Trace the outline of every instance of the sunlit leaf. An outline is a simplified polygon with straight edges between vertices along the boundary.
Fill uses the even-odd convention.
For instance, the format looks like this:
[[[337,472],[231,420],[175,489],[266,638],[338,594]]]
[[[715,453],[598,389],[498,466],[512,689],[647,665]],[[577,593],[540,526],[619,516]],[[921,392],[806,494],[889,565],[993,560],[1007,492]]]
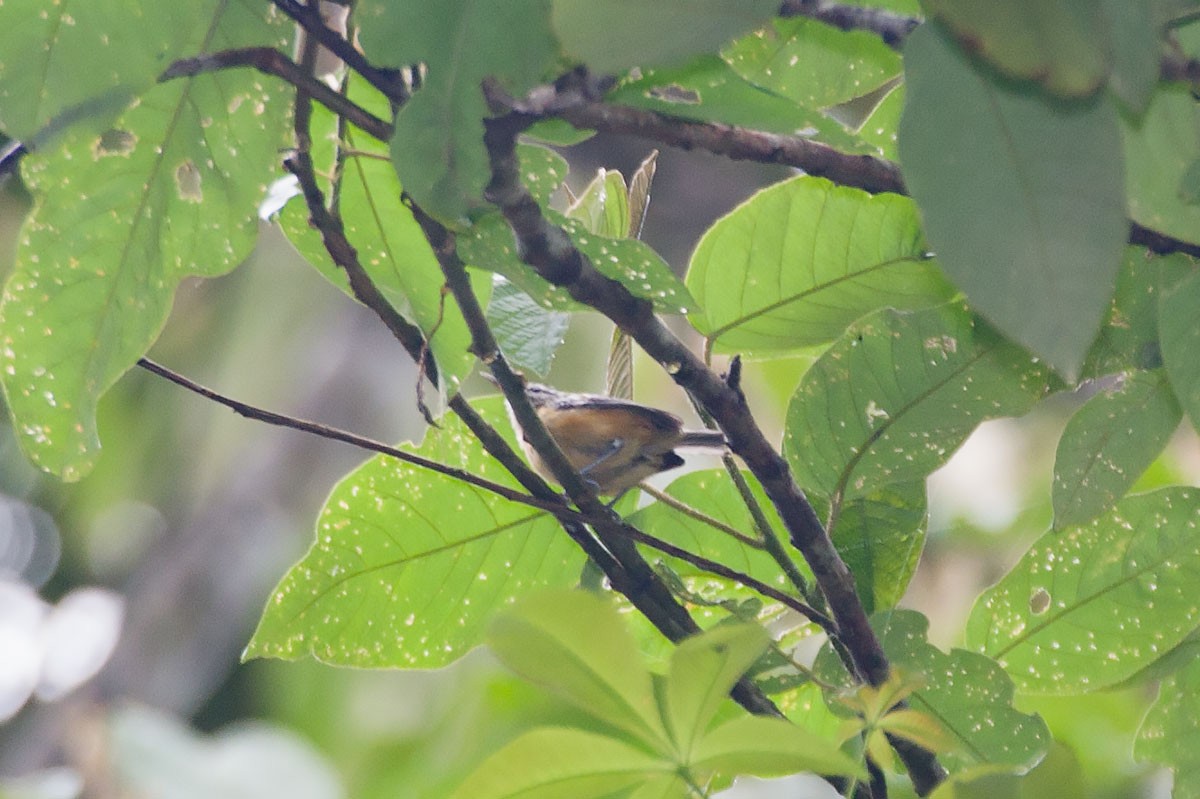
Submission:
[[[754,775],[761,777],[784,776],[799,772],[811,772],[826,774],[861,775],[861,767],[838,749],[832,742],[780,719],[746,716],[730,721],[712,730],[699,742],[691,765],[696,771]]]
[[[1097,690],[1121,681],[1166,653],[1196,627],[1200,612],[1194,588],[1200,576],[1200,550],[1197,546],[1197,528],[1200,521],[1200,499],[1194,490],[1174,488],[1126,498],[1112,510],[1087,524],[1050,533],[1039,539],[997,585],[980,595],[966,626],[967,645],[998,660],[1023,690],[1041,693],[1073,694]]]
[[[99,398],[146,352],[166,321],[176,286],[188,275],[215,276],[231,270],[251,251],[256,235],[256,207],[277,164],[283,139],[284,92],[267,78],[247,71],[222,71],[156,85],[115,122],[113,130],[100,136],[83,129],[68,134],[60,146],[30,155],[23,164],[25,180],[40,200],[24,229],[16,263],[0,306],[0,354],[3,384],[23,447],[36,463],[68,480],[78,479],[92,468],[100,446],[94,417]],[[188,6],[189,45],[197,53],[274,41],[279,32],[264,21],[264,6],[208,2]]]
[[[704,310],[692,316],[693,323],[723,351],[774,351],[800,348],[834,340],[854,320],[883,306],[902,308],[926,307],[947,300],[954,291],[928,256],[916,210],[911,200],[894,195],[873,196],[859,190],[837,186],[824,179],[801,176],[765,189],[715,223],[695,247],[686,282]]]
[[[616,239],[624,238],[629,235],[630,221],[628,195],[624,179],[619,171],[601,169],[596,176],[578,196],[566,213],[568,217],[582,222],[589,232]]]
[[[358,667],[439,667],[451,662],[479,643],[494,612],[515,598],[541,588],[574,584],[584,557],[550,516],[448,477],[380,456],[365,463],[336,486],[319,517],[316,541],[302,560],[287,573],[274,591],[245,656],[295,659],[310,654],[325,662]],[[413,451],[507,486],[516,484],[455,418],[447,418]],[[501,430],[510,430],[499,398],[477,403],[481,413]]]
[[[905,48],[907,104],[900,125],[899,152],[907,186],[920,207],[929,241],[946,273],[964,291],[973,306],[1009,336],[1030,348],[1069,379],[1077,375],[1111,298],[1128,229],[1117,114],[1102,97],[1088,102],[1058,103],[1027,89],[1021,90],[976,67],[938,28],[926,24],[910,35]]]

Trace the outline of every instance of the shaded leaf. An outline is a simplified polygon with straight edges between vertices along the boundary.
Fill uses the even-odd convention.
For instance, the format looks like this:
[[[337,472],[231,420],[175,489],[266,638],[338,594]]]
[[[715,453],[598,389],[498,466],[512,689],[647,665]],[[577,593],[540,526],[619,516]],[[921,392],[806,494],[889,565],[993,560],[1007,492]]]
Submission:
[[[1197,323],[1197,309],[1200,305],[1200,271],[1193,266],[1184,276],[1172,283],[1170,275],[1164,275],[1159,285],[1158,318],[1162,357],[1173,391],[1188,414],[1194,427],[1200,428],[1200,364],[1196,358],[1200,341],[1200,327]]]
[[[1139,760],[1156,762],[1174,770],[1174,789],[1172,795],[1178,799],[1200,796],[1200,727],[1196,726],[1200,714],[1200,661],[1193,660],[1161,683],[1156,700],[1147,713],[1138,732],[1134,747],[1134,755]]]
[[[633,66],[651,66],[680,61],[694,55],[713,52],[732,38],[766,22],[778,9],[778,0],[747,0],[734,4],[718,0],[658,0],[652,4],[633,0],[551,0],[554,28],[568,55],[599,73],[620,73]]]
[[[993,417],[1024,414],[1051,387],[1048,370],[1031,362],[1027,354],[976,321],[958,304],[912,313],[884,310],[863,320],[841,337],[805,374],[790,403],[783,448],[801,486],[829,496],[848,498],[865,495],[879,487],[924,478],[945,461],[979,423]]]
[[[318,520],[316,542],[276,587],[246,652],[246,657],[297,658],[309,654],[325,662],[358,667],[441,667],[479,644],[493,613],[515,598],[541,588],[574,584],[584,557],[551,517],[445,476],[380,456],[367,461],[335,487]],[[506,485],[515,486],[513,479],[489,456],[456,418],[447,418],[418,446],[407,449]],[[502,402],[496,397],[476,404],[486,419],[508,434]]]
[[[1128,209],[1133,220],[1151,229],[1195,244],[1200,242],[1200,206],[1185,201],[1186,191],[1181,194],[1190,165],[1200,158],[1200,111],[1187,85],[1164,85],[1155,92],[1145,113],[1136,119],[1124,118],[1122,128],[1128,185]]]
[[[948,276],[964,290],[972,304],[1005,333],[1030,348],[1069,379],[1077,375],[1112,294],[1127,233],[1120,141],[1116,115],[1107,102],[1058,103],[1000,82],[978,69],[940,30],[926,24],[910,35],[905,48],[907,103],[901,122],[899,148],[906,183],[921,209],[930,242]]]
[[[1153,93],[1159,77],[1160,30],[1153,3],[1131,3],[1124,0],[1100,0],[1100,11],[1110,22],[1113,64],[1109,85],[1112,90],[1130,110],[1138,114],[1144,112]]]
[[[562,343],[569,324],[569,316],[562,312],[547,310],[502,276],[495,274],[492,298],[487,310],[487,320],[499,345],[510,365],[531,371],[544,377],[549,371],[554,354]]]
[[[945,23],[963,46],[1014,77],[1038,81],[1050,92],[1067,96],[1089,95],[1099,89],[1108,74],[1112,59],[1108,20],[1103,9],[1103,0],[1010,0],[1004,3],[995,3],[988,0],[925,0],[924,6],[931,16]]]
[[[967,623],[966,640],[970,647],[997,659],[1025,692],[1072,694],[1097,690],[1118,683],[1165,654],[1195,628],[1200,615],[1194,588],[1200,576],[1200,553],[1195,542],[1200,513],[1200,500],[1194,490],[1174,488],[1128,498],[1092,522],[1042,536],[997,585],[980,595]]]
[[[687,284],[704,310],[692,316],[693,323],[723,351],[773,351],[795,349],[833,340],[854,320],[881,307],[925,307],[947,300],[954,291],[927,256],[915,207],[909,199],[893,195],[876,195],[835,185],[824,179],[801,176],[762,190],[712,226],[698,244],[689,265]]]
[[[286,110],[277,91],[260,76],[243,71],[223,71],[156,85],[114,123],[120,135],[98,136],[82,128],[66,136],[61,146],[30,155],[23,163],[25,180],[40,200],[27,223],[0,310],[0,355],[3,385],[23,448],[36,463],[68,480],[78,479],[92,468],[100,446],[95,418],[98,399],[145,353],[165,323],[177,284],[189,275],[214,276],[228,272],[250,253],[257,233],[256,209],[278,160]],[[264,21],[263,6],[234,3],[201,3],[189,8],[199,21],[185,40],[198,53],[272,41],[278,32]]]
[[[1087,522],[1115,504],[1159,454],[1179,424],[1182,412],[1162,369],[1151,372],[1135,372],[1120,376],[1116,384],[1096,394],[1073,415],[1058,444],[1054,470],[1053,501],[1056,528]]]
[[[829,533],[838,551],[854,576],[856,590],[865,609],[869,613],[893,607],[902,597],[917,566],[924,545],[927,514],[924,482],[916,481],[885,486],[864,496],[854,498],[842,504],[838,516],[829,523]]]

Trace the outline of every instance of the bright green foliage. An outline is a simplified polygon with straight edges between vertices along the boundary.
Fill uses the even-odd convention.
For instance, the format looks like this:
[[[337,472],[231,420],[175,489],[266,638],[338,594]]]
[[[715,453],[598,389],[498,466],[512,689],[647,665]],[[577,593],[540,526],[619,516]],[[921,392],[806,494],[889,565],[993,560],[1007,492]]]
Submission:
[[[310,654],[325,662],[358,667],[436,667],[448,664],[478,644],[492,613],[516,597],[542,587],[571,585],[576,579],[584,556],[548,515],[445,476],[379,456],[350,474],[335,488],[320,515],[316,541],[304,558],[290,570],[275,590],[245,656],[295,658]],[[412,451],[506,485],[516,485],[457,420],[447,419]],[[500,400],[479,404],[491,423],[507,429]]]
[[[591,714],[597,723],[593,730],[542,728],[526,733],[494,754],[454,793],[454,798],[531,797],[607,797],[618,791],[640,790],[637,796],[685,797],[719,773],[772,776],[812,770],[824,774],[858,774],[859,768],[832,744],[780,719],[739,716],[715,722],[731,688],[768,645],[767,633],[755,625],[724,626],[685,641],[672,654],[668,670],[657,689],[618,613],[601,598],[578,592],[548,592],[522,601],[515,609],[497,617],[488,644],[508,667]]]
[[[1123,130],[1127,174],[1129,215],[1136,221],[1151,228],[1192,243],[1200,243],[1200,205],[1188,199],[1190,191],[1187,176],[1191,167],[1200,157],[1200,112],[1186,85],[1163,86],[1155,93],[1145,114],[1139,118],[1124,119]]]
[[[422,62],[428,66],[423,88],[396,115],[391,155],[403,185],[426,212],[456,228],[484,207],[483,190],[491,173],[482,139],[487,108],[480,86],[485,76],[499,80],[508,91],[520,95],[546,75],[557,55],[557,46],[549,25],[549,0],[446,0],[441,3],[371,1],[359,5],[363,49],[378,64],[399,68]]]
[[[569,57],[587,65],[594,71],[601,73],[622,72],[633,66],[657,66],[685,60],[690,56],[713,52],[730,39],[748,31],[769,20],[779,6],[772,0],[747,0],[734,4],[718,0],[659,0],[651,4],[637,0],[551,0],[554,28]]]
[[[1138,759],[1152,761],[1169,766],[1174,770],[1175,777],[1173,795],[1174,799],[1192,799],[1200,795],[1200,710],[1197,703],[1200,698],[1200,661],[1193,659],[1172,676],[1162,682],[1157,698],[1147,714],[1139,731],[1134,750]]]
[[[1163,370],[1122,375],[1115,385],[1096,394],[1071,418],[1059,442],[1055,465],[1053,498],[1056,529],[1089,521],[1115,504],[1159,453],[1179,424],[1182,412]]]
[[[917,312],[882,311],[857,323],[815,363],[803,378],[789,406],[783,449],[802,487],[839,499],[863,496],[880,487],[923,478],[946,461],[969,433],[984,419],[1024,413],[1048,391],[1052,380],[1046,369],[1033,363],[1023,351],[972,318],[959,304]]]
[[[946,300],[954,293],[927,254],[915,207],[909,199],[889,194],[873,196],[859,190],[835,186],[822,178],[798,177],[763,190],[713,225],[697,245],[688,270],[687,284],[703,310],[690,319],[720,350],[765,352],[794,349],[828,342],[840,335],[852,321],[881,307],[912,308],[926,307]]]
[[[1050,100],[1025,87],[998,82],[992,74],[978,69],[945,34],[928,25],[915,31],[905,46],[907,103],[900,127],[899,150],[907,186],[921,209],[928,239],[949,277],[965,292],[972,305],[1007,334],[1041,356],[1068,379],[1074,378],[1098,329],[1113,288],[1127,232],[1121,149],[1116,112],[1104,99],[1070,103]]]
[[[1103,13],[1104,0],[1012,0],[998,4],[987,0],[923,0],[930,14],[947,25],[967,48],[987,59],[991,64],[1016,77],[1039,81],[1051,92],[1068,96],[1090,95],[1099,88],[1109,73],[1112,58],[1107,16]]]
[[[1122,681],[1165,654],[1195,628],[1200,617],[1195,588],[1200,575],[1200,546],[1196,535],[1200,517],[1200,499],[1192,489],[1165,489],[1123,500],[1114,509],[1087,524],[1044,535],[999,584],[982,594],[973,610],[966,631],[968,646],[998,660],[1023,690],[1038,693],[1077,693],[1102,689]]]
[[[569,316],[563,312],[546,309],[502,276],[496,275],[490,304],[487,309],[487,319],[500,348],[511,365],[543,376],[547,374],[556,351],[563,340],[569,324]]]
[[[864,31],[846,32],[806,18],[800,17],[776,22],[737,41],[723,52],[723,56],[736,72],[748,82],[792,100],[801,108],[824,109],[870,93],[901,72],[901,56],[875,35]]]
[[[149,347],[165,322],[177,284],[189,275],[216,276],[233,268],[249,253],[256,235],[255,209],[278,158],[285,108],[281,92],[254,73],[228,71],[172,81],[150,89],[101,136],[82,128],[66,135],[60,145],[28,157],[23,165],[26,182],[41,199],[25,228],[15,268],[6,285],[0,312],[0,354],[5,392],[25,451],[41,466],[69,481],[89,472],[100,450],[94,414],[100,397]],[[262,6],[233,3],[204,3],[188,6],[194,20],[185,49],[191,54],[274,41],[278,32],[264,21]]]
[[[623,177],[619,171],[601,169],[567,211],[567,216],[583,222],[588,231],[613,239],[625,238],[629,235],[630,219],[628,191]]]

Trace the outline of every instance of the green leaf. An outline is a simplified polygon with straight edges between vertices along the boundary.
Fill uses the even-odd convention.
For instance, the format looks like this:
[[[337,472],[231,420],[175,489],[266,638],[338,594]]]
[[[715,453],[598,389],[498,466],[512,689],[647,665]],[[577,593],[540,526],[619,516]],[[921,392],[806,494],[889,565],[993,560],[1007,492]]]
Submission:
[[[900,55],[873,33],[866,31],[844,31],[804,17],[774,20],[773,24],[731,43],[721,54],[734,71],[750,83],[788,98],[804,109],[823,109],[869,94],[900,73],[902,68]]]
[[[883,98],[873,112],[863,123],[857,132],[858,138],[874,147],[879,155],[890,160],[896,160],[898,156],[897,150],[898,128],[905,101],[905,85],[901,83]]]
[[[909,199],[887,194],[874,196],[821,179],[801,176],[764,189],[713,225],[698,243],[688,270],[687,284],[704,310],[692,316],[693,324],[723,351],[781,351],[819,344],[835,339],[856,319],[883,306],[906,308],[924,307],[946,301],[954,292],[927,256],[915,207]]]
[[[1194,660],[1161,683],[1157,698],[1143,721],[1134,744],[1134,755],[1138,760],[1155,762],[1170,767],[1174,772],[1174,785],[1173,796],[1179,799],[1200,796],[1200,729],[1195,722],[1200,715],[1200,661]]]
[[[988,764],[1029,769],[1043,756],[1051,740],[1046,726],[1038,716],[1020,712],[1013,707],[1013,683],[995,662],[978,654],[957,648],[946,654],[927,642],[928,619],[909,609],[874,615],[873,623],[893,667],[905,675],[923,677],[926,684],[907,697],[911,708],[939,720],[946,734],[958,745],[955,749],[938,757],[951,772],[973,765]],[[849,680],[843,666],[828,646],[823,649],[816,665],[818,673],[837,681]]]
[[[714,772],[730,775],[741,774],[763,777],[779,777],[801,772],[860,776],[862,768],[828,740],[780,719],[750,716],[743,716],[723,724],[710,732],[698,744],[691,764],[692,770],[703,773]]]
[[[801,486],[828,496],[853,497],[865,495],[879,487],[923,478],[945,462],[977,424],[987,419],[1025,413],[1049,389],[1051,378],[1046,368],[1031,363],[1027,354],[973,319],[960,305],[953,305],[917,312],[880,311],[856,324],[817,361],[804,376],[789,405],[783,448]]]
[[[564,313],[545,309],[508,280],[499,275],[495,275],[492,298],[487,310],[487,319],[501,349],[511,365],[545,376],[549,371],[554,354],[562,343],[569,324],[569,316]]]
[[[962,51],[932,26],[925,25],[910,35],[905,48],[907,104],[900,126],[899,150],[906,183],[921,209],[928,237],[946,273],[967,295],[972,304],[1005,333],[1033,350],[1069,379],[1075,377],[1098,328],[1112,293],[1127,232],[1119,131],[1113,107],[1105,101],[1062,103],[1016,89],[975,68]]]
[[[1175,394],[1192,421],[1193,426],[1200,429],[1200,364],[1196,356],[1200,342],[1200,327],[1197,323],[1197,310],[1200,306],[1200,270],[1192,268],[1185,277],[1160,291],[1158,307],[1159,330],[1163,361]]]
[[[356,8],[362,47],[374,64],[397,68],[420,62],[427,65],[422,87],[396,114],[391,154],[399,179],[421,208],[447,225],[460,226],[470,215],[483,208],[483,190],[489,180],[490,168],[483,142],[483,120],[489,113],[480,86],[486,76],[500,81],[508,91],[520,96],[546,74],[557,56],[557,45],[549,24],[549,0],[446,0],[434,4],[412,0],[390,2],[369,0]]]
[[[334,488],[319,518],[316,541],[302,560],[284,576],[271,598],[244,656],[294,659],[310,653],[324,662],[357,667],[440,668],[479,644],[493,613],[515,598],[544,587],[572,585],[576,580],[584,557],[551,517],[448,477],[381,456],[368,461]],[[456,418],[447,418],[419,446],[406,449],[508,486],[516,485]],[[486,419],[508,433],[502,402],[493,397],[476,405]]]
[[[998,584],[979,597],[966,626],[966,641],[970,647],[997,659],[1025,692],[1069,694],[1093,691],[1118,683],[1167,652],[1195,628],[1200,612],[1195,601],[1195,586],[1200,576],[1200,555],[1195,544],[1200,502],[1194,490],[1174,488],[1127,498],[1109,512],[1089,523],[1042,536]]]
[[[1065,96],[1087,96],[1098,90],[1108,75],[1112,60],[1108,23],[1101,0],[1010,0],[1001,4],[983,0],[925,0],[924,6],[931,16],[946,24],[963,46],[1010,75],[1039,82],[1050,92]]]
[[[630,223],[628,193],[623,176],[619,171],[602,168],[569,208],[566,215],[570,218],[582,222],[588,232],[614,239],[622,239],[629,236]]]
[[[568,162],[556,152],[548,148],[537,145],[520,143],[517,148],[520,173],[525,185],[540,205],[544,207],[550,203],[552,197],[564,183],[568,173]]]
[[[598,73],[620,73],[633,66],[652,66],[681,61],[693,55],[714,52],[729,40],[766,22],[778,9],[778,0],[746,0],[733,4],[720,0],[658,0],[648,3],[637,0],[551,0],[554,28],[568,55]]]
[[[1100,12],[1110,20],[1113,54],[1113,70],[1109,82],[1110,88],[1130,110],[1138,114],[1144,112],[1154,91],[1159,75],[1160,31],[1152,3],[1131,3],[1124,0],[1100,0]]]
[[[922,480],[886,486],[841,504],[839,514],[829,523],[829,536],[854,576],[856,589],[865,609],[869,613],[893,607],[903,595],[918,564],[925,540],[925,525],[927,516],[925,487]]]
[[[647,781],[670,774],[673,764],[653,756],[625,742],[605,735],[570,728],[546,727],[526,733],[494,753],[451,795],[451,799],[546,799],[603,799],[619,795]]]
[[[721,705],[728,700],[730,690],[738,680],[760,657],[771,641],[763,627],[756,624],[734,624],[715,628],[685,640],[673,651],[666,683],[667,721],[678,750],[685,761],[689,759]]]
[[[147,351],[167,319],[176,285],[188,275],[213,276],[228,272],[251,251],[257,231],[256,209],[278,160],[286,110],[280,90],[247,71],[222,71],[154,86],[116,122],[117,131],[100,137],[81,128],[67,136],[59,147],[27,156],[23,175],[40,201],[26,225],[14,269],[0,305],[0,354],[3,384],[23,448],[37,464],[67,480],[76,480],[92,468],[100,446],[95,418],[98,399]],[[276,34],[258,4],[208,3],[188,8],[201,19],[187,42],[197,53],[272,41]]]
[[[811,137],[849,152],[874,152],[873,148],[863,145],[840,124],[814,109],[801,108],[791,101],[752,85],[738,76],[723,60],[716,56],[702,56],[681,67],[665,69],[643,69],[640,77],[627,79],[606,98],[613,102],[643,108],[691,120],[720,122],[765,131]]]
[[[1182,181],[1189,168],[1200,156],[1200,113],[1188,85],[1163,85],[1154,95],[1146,112],[1138,119],[1124,118],[1122,128],[1128,185],[1128,209],[1132,219],[1148,228],[1195,244],[1200,242],[1200,206],[1188,202],[1181,193]]]
[[[489,630],[488,644],[502,662],[525,679],[551,689],[609,725],[628,734],[657,752],[671,752],[670,740],[661,717],[651,680],[633,639],[621,618],[607,602],[592,594],[580,591],[541,592],[520,602],[515,609],[498,616]]]
[[[1096,394],[1073,415],[1059,442],[1055,464],[1053,490],[1054,524],[1057,529],[1087,522],[1114,505],[1134,483],[1161,451],[1179,424],[1182,411],[1162,370],[1121,374],[1114,385]]]
[[[217,12],[214,2],[199,2],[177,7],[167,3],[131,3],[120,0],[99,0],[78,5],[31,0],[19,0],[5,4],[5,23],[0,29],[0,130],[36,149],[48,145],[49,133],[60,133],[73,124],[87,119],[89,132],[99,131],[119,114],[137,94],[149,89],[172,59],[203,49],[202,35]],[[271,43],[272,37],[264,35],[259,44]]]

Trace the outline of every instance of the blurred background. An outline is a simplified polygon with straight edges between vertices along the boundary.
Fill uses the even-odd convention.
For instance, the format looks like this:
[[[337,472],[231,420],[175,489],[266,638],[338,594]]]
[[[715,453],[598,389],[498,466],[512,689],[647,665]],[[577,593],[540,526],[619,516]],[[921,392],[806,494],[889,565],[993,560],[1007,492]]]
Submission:
[[[21,458],[5,414],[0,430],[0,797],[391,797],[443,797],[471,766],[518,731],[566,711],[500,671],[482,651],[440,672],[354,671],[312,662],[240,661],[239,656],[276,581],[310,544],[317,513],[334,482],[368,456],[347,446],[248,421],[136,368],[111,391],[100,407],[104,455],[96,471],[77,484],[63,484],[34,470]],[[413,364],[373,316],[322,280],[267,223],[250,260],[226,278],[181,285],[170,323],[150,356],[213,389],[275,411],[326,423],[385,441],[419,440],[423,426],[415,405]],[[1079,397],[1054,397],[1025,419],[988,422],[930,483],[932,519],[924,558],[904,604],[930,615],[933,641],[943,648],[956,645],[973,596],[1002,573],[1048,525],[1050,476],[1057,436]],[[1051,757],[1083,775],[1092,797],[1158,796],[1169,782],[1130,760],[1130,741],[1150,696],[1117,691],[1076,700],[1021,700],[1023,709],[1042,712],[1065,745]],[[681,274],[702,230],[760,187],[788,176],[786,171],[668,149],[660,154],[644,236]],[[578,317],[549,380],[569,390],[602,390],[609,327],[600,319]],[[775,436],[805,360],[749,364],[745,384],[759,418]],[[651,148],[637,139],[599,137],[563,151],[572,162],[571,186],[578,190],[602,167],[630,175]],[[1144,487],[1200,477],[1200,446],[1186,427],[1142,481]],[[30,199],[15,179],[0,190],[0,268],[7,274]],[[653,365],[641,360],[637,372],[638,399],[687,413],[686,402]],[[820,784],[739,785],[728,797],[823,796]],[[490,388],[478,381],[467,390],[485,394]]]

